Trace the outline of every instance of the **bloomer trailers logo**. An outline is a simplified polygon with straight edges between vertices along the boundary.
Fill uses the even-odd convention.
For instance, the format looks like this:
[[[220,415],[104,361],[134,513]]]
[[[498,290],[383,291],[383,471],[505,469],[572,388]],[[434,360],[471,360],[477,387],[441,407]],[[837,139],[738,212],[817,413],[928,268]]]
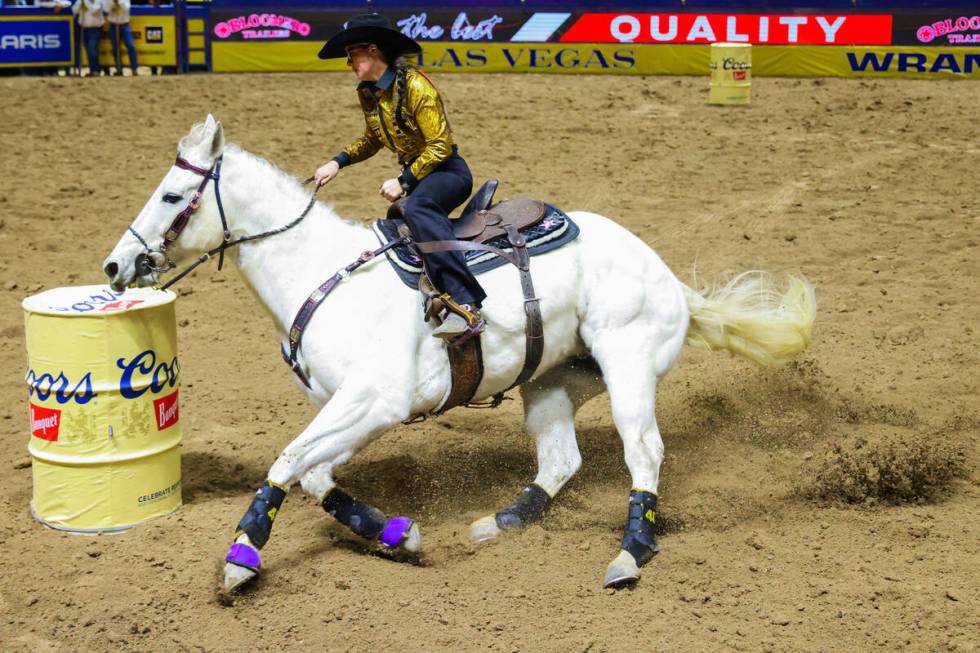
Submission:
[[[50,409],[29,403],[31,432],[34,437],[52,442],[56,442],[58,439],[61,417],[61,411],[57,409]]]
[[[916,32],[916,37],[920,43],[931,43],[937,39],[945,38],[946,42],[951,45],[963,45],[980,44],[980,16],[965,17],[954,18],[947,18],[919,27]]]
[[[39,17],[28,19],[5,17],[0,17],[0,66],[55,65],[71,65],[73,58],[73,32],[70,18],[59,18]]]
[[[562,42],[595,43],[671,43],[704,44],[719,42],[749,43],[772,45],[822,45],[843,44],[884,45],[892,43],[892,17],[888,15],[802,15],[756,14],[600,14],[587,13],[580,16],[558,39]]]
[[[254,13],[247,16],[238,16],[215,24],[214,33],[217,38],[224,40],[236,34],[247,40],[256,39],[280,39],[289,38],[293,33],[303,37],[309,36],[311,29],[310,24],[289,16],[271,13]]]

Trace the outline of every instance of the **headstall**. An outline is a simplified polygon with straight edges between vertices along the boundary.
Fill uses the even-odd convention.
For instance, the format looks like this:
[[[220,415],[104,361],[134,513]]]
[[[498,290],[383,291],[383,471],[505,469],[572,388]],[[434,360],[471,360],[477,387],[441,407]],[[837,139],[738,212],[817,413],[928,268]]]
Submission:
[[[160,287],[161,291],[167,289],[217,253],[219,257],[218,270],[222,270],[225,250],[242,243],[263,238],[287,231],[300,223],[308,214],[315,202],[317,187],[313,192],[307,205],[298,218],[279,228],[233,240],[228,225],[220,193],[220,177],[223,154],[217,157],[211,167],[207,169],[192,164],[178,155],[175,162],[176,167],[201,175],[202,179],[187,205],[175,218],[164,234],[160,247],[156,250],[152,249],[144,238],[131,226],[128,229],[144,247],[146,252],[138,256],[136,263],[137,271],[141,276],[151,273],[163,273],[177,267],[167,253],[168,248],[177,240],[189,223],[191,217],[198,208],[209,181],[213,179],[215,196],[222,225],[223,240],[219,246],[203,254],[192,264]],[[310,183],[315,178],[311,177],[304,181],[303,185]]]

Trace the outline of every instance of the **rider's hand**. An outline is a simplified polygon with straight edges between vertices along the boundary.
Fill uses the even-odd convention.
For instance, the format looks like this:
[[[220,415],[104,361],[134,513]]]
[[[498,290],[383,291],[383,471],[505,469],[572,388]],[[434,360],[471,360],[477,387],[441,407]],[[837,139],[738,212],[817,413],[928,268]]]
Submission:
[[[380,189],[380,194],[390,202],[393,202],[400,198],[404,193],[402,186],[397,178],[392,178],[383,183]]]
[[[331,181],[339,173],[340,167],[336,161],[332,160],[317,169],[314,175],[314,177],[317,187],[321,187]]]

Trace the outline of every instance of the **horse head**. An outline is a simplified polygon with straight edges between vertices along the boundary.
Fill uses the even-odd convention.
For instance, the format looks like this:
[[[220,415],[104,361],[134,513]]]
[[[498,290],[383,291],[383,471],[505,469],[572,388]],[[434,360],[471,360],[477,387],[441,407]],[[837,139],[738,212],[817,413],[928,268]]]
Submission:
[[[225,142],[222,125],[209,114],[204,122],[195,124],[187,135],[179,142],[176,161],[161,181],[134,221],[120,239],[102,266],[113,289],[119,291],[131,285],[145,286],[155,284],[159,275],[187,256],[209,250],[222,242],[223,230],[215,189]]]

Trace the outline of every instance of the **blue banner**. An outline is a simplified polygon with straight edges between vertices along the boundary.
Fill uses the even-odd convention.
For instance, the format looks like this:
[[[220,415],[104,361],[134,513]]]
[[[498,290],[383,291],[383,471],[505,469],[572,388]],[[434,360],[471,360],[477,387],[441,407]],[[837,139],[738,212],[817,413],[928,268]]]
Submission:
[[[71,65],[73,61],[74,37],[72,17],[35,16],[13,17],[9,16],[0,16],[0,66],[36,66]]]

